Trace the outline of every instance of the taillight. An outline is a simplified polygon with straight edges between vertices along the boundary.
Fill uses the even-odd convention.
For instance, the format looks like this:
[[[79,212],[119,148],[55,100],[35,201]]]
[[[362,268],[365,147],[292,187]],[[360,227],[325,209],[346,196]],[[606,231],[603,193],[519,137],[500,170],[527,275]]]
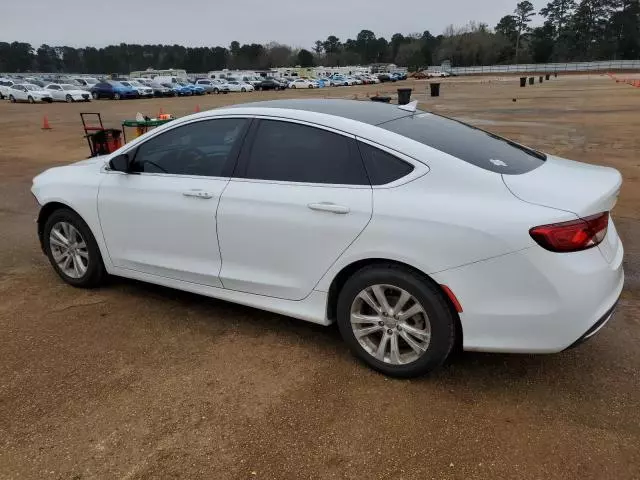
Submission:
[[[530,229],[529,233],[534,240],[541,246],[549,251],[558,252],[573,252],[587,249],[598,245],[606,237],[609,218],[609,212],[602,213],[572,221],[539,226]]]

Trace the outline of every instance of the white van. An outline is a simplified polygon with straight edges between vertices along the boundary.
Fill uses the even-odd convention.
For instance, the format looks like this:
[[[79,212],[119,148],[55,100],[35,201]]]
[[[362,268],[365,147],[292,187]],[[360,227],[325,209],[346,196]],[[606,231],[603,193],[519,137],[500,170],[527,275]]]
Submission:
[[[162,84],[178,83],[181,80],[177,77],[173,76],[157,76],[153,78],[153,81]]]

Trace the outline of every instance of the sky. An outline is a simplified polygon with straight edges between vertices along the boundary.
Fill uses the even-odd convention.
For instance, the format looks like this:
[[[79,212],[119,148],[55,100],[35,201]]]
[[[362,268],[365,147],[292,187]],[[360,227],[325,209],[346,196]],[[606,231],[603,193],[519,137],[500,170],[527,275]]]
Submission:
[[[493,28],[502,16],[512,13],[517,0],[217,0],[55,0],[33,0],[7,1],[1,0],[3,4],[0,17],[0,41],[21,41],[31,43],[35,48],[44,43],[53,46],[102,46],[121,43],[158,44],[178,44],[188,46],[228,46],[233,39],[243,43],[267,43],[273,41],[301,48],[311,48],[315,41],[333,34],[341,39],[354,38],[361,29],[368,29],[388,40],[396,31],[405,34],[427,30],[437,36],[449,25],[461,26],[472,20],[486,23]],[[533,0],[536,11],[547,2]]]

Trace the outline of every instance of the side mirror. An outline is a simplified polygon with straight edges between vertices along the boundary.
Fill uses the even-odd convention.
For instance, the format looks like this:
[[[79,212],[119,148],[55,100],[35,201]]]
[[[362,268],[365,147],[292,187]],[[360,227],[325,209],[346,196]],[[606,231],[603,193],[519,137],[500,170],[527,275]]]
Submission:
[[[129,155],[125,153],[126,154],[121,154],[112,158],[109,162],[109,166],[111,170],[125,173],[129,173],[130,169],[130,160]]]

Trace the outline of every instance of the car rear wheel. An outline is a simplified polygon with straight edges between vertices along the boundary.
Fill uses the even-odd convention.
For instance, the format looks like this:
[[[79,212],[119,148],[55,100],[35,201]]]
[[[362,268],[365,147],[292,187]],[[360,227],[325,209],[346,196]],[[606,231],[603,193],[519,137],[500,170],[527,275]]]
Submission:
[[[16,103],[16,100],[14,96],[12,95],[9,96],[9,101],[12,103]]]
[[[113,97],[115,100],[119,100],[121,98],[120,94],[116,92]]]
[[[246,88],[242,87],[244,88],[241,88],[241,92],[246,92]]]
[[[28,96],[28,102],[32,104],[36,102],[35,101],[33,97],[32,96]]]
[[[430,372],[444,363],[455,343],[455,320],[443,294],[439,288],[414,271],[390,264],[366,267],[357,272],[346,282],[339,295],[337,313],[338,325],[343,338],[354,354],[375,370],[394,377],[413,377]]]
[[[93,92],[92,94],[92,98],[95,100],[98,100],[99,98],[99,96],[97,92]]]
[[[67,103],[72,103],[73,101],[73,97],[72,99],[71,95],[66,95],[65,99]]]
[[[96,241],[89,228],[79,215],[68,209],[60,209],[53,212],[46,221],[43,232],[43,242],[46,254],[54,269],[65,282],[75,287],[88,288],[97,286],[104,280],[106,273]]]

